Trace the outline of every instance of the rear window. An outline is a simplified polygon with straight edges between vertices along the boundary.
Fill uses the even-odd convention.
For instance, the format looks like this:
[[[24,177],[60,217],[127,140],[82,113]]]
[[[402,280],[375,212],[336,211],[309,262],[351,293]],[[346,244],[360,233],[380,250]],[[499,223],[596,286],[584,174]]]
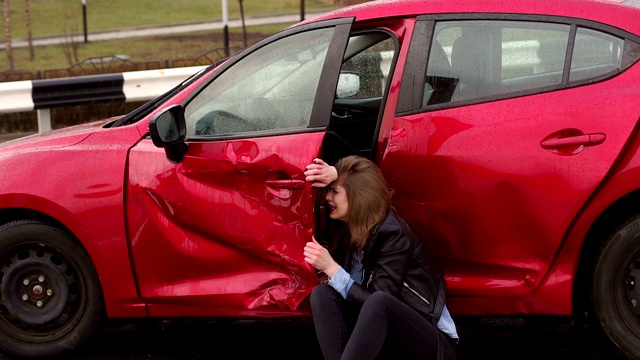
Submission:
[[[579,26],[574,39],[570,38],[571,26],[566,24],[526,21],[470,20],[466,21],[441,21],[436,24],[426,72],[422,106],[461,101],[471,101],[490,97],[516,95],[538,90],[543,91],[563,85],[565,63],[570,55],[570,67],[568,84],[601,78],[618,73],[623,67],[625,40],[609,34]],[[627,56],[640,56],[640,52],[627,51]]]

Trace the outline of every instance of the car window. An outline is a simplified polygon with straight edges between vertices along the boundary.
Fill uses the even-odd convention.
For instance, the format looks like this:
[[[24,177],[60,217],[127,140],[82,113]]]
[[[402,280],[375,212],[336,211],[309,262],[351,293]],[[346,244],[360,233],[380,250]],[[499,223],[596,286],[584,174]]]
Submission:
[[[358,33],[350,37],[344,56],[328,129],[323,148],[323,158],[332,163],[345,156],[356,154],[370,158],[372,150],[375,145],[376,129],[384,107],[383,99],[388,88],[395,56],[397,43],[396,38],[386,31],[375,30],[365,33]],[[354,78],[349,81],[342,81],[346,78]]]
[[[582,28],[578,28],[576,35],[569,78],[570,82],[582,80],[599,76],[621,68],[624,41],[619,38],[593,30]]]
[[[395,49],[395,44],[393,39],[384,33],[374,33],[370,34],[351,36],[349,42],[340,74],[354,74],[358,76],[359,82],[359,88],[357,93],[353,95],[342,97],[352,99],[366,99],[382,97],[386,87],[393,58]]]
[[[570,25],[551,23],[523,21],[474,20],[470,21],[442,21],[436,24],[428,62],[422,106],[477,99],[557,86],[562,84],[564,66],[570,42]],[[574,82],[592,79],[621,70],[625,43],[623,39],[595,30],[578,27],[573,44],[569,82]]]
[[[570,26],[561,24],[507,21],[444,21],[436,24],[427,70],[423,106],[455,101],[468,100],[561,84],[563,67],[569,37]]]
[[[187,127],[187,135],[216,135],[278,129],[306,128],[309,124],[312,108],[326,55],[335,28],[324,28],[295,34],[266,45],[251,53],[232,66],[214,80],[187,105],[185,112]]]

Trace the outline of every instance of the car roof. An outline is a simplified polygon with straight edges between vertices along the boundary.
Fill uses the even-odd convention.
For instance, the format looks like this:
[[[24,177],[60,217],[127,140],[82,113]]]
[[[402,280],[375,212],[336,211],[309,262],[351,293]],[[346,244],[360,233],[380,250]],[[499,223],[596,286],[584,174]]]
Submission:
[[[549,15],[582,18],[612,25],[640,36],[640,0],[487,0],[377,0],[335,10],[306,21],[304,23],[343,17],[355,17],[357,22],[394,17],[404,17],[422,14],[473,13],[497,13],[520,14]]]

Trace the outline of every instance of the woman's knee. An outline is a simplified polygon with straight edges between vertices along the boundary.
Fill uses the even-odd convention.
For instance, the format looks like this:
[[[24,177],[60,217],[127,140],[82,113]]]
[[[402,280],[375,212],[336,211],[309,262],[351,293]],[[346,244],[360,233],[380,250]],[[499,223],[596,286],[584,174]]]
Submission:
[[[386,292],[380,291],[375,291],[377,292],[373,292],[365,301],[365,305],[366,303],[379,304],[387,304],[396,300],[397,300],[394,296]]]
[[[362,310],[363,312],[374,311],[382,311],[387,314],[390,304],[397,300],[394,296],[388,293],[380,291],[377,291],[368,296],[363,305]]]
[[[380,315],[387,316],[390,314],[403,313],[407,308],[409,311],[413,311],[400,300],[391,294],[381,291],[376,291],[367,298],[364,303],[361,311],[368,314],[378,313]]]
[[[327,284],[318,284],[312,291],[310,296],[310,300],[312,311],[325,307],[329,303],[334,303],[340,299],[337,299],[342,297],[337,291]]]

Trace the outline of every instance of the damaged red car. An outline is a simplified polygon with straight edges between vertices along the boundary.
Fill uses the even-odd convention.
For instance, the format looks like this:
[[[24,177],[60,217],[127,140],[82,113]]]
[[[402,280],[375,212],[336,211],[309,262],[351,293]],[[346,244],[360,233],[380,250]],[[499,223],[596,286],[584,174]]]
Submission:
[[[304,182],[304,167],[318,156],[330,162],[352,153],[368,157],[380,166],[392,190],[394,206],[422,238],[430,256],[444,271],[448,284],[449,308],[453,316],[520,315],[589,316],[624,354],[636,358],[640,352],[640,180],[640,0],[587,1],[497,0],[376,1],[338,10],[295,25],[194,76],[162,96],[125,116],[19,139],[0,145],[0,348],[11,354],[33,357],[54,355],[81,345],[97,327],[104,314],[111,318],[180,317],[289,317],[310,315],[307,297],[319,280],[303,259],[303,245],[315,234],[322,239],[326,215],[321,192]]]

